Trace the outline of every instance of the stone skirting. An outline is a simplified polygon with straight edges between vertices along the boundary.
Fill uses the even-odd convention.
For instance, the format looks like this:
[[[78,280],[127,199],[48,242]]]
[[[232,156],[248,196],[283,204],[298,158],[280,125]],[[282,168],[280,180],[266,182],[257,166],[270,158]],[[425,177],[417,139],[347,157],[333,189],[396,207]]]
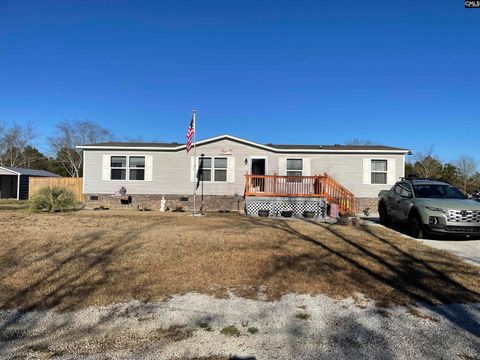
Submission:
[[[120,197],[107,194],[84,194],[84,204],[87,209],[91,209],[102,206],[112,209],[136,209],[140,207],[152,210],[159,210],[162,196],[166,198],[166,206],[170,211],[179,208],[186,211],[193,211],[193,195],[185,195],[129,194]],[[218,195],[205,195],[203,199],[203,211],[238,211],[243,213],[245,210],[245,199],[240,196]],[[355,198],[355,208],[356,214],[363,215],[363,211],[366,207],[370,207],[370,212],[373,216],[378,213],[378,198],[360,198]],[[130,195],[133,202],[129,205],[121,205],[121,199],[127,200]],[[199,209],[201,204],[201,196],[197,196],[197,209]],[[91,196],[98,196],[98,200],[91,200]]]
[[[363,215],[364,213],[364,209],[368,207],[369,209],[370,207],[370,215],[374,215],[378,214],[378,198],[365,198],[357,197],[359,198],[355,198],[355,211],[357,215]]]
[[[139,208],[153,210],[160,210],[161,201],[163,195],[166,200],[166,207],[170,211],[180,209],[187,211],[193,211],[193,195],[187,195],[127,194],[123,196],[115,196],[108,194],[84,194],[84,202],[85,208],[90,209],[96,208],[102,206],[112,209],[137,209]],[[203,198],[203,206],[201,196],[197,196],[196,201],[196,207],[198,211],[202,205],[202,211],[235,211],[244,212],[245,204],[243,197],[237,196],[211,195],[205,195]],[[123,204],[121,200],[127,200],[130,195],[132,199],[131,205]],[[99,200],[92,200],[96,196]]]

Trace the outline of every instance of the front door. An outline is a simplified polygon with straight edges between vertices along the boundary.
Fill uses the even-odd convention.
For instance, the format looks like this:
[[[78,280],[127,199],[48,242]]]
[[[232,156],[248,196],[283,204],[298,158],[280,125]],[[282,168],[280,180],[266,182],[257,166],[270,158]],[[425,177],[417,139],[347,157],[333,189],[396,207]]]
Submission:
[[[264,158],[254,158],[252,159],[251,160],[251,175],[265,175],[266,173],[266,159]],[[253,187],[258,188],[259,188],[259,191],[264,192],[265,190],[265,179],[263,178],[254,178],[252,183]]]
[[[252,158],[251,170],[251,174],[254,175],[265,175],[266,168],[265,170],[266,163],[266,159],[264,158],[254,158],[253,160]]]

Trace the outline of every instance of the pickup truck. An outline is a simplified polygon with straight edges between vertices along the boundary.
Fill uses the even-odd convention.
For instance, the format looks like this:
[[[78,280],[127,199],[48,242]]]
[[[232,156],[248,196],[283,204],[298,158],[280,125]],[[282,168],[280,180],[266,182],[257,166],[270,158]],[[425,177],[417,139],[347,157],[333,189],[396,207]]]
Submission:
[[[472,200],[473,199],[480,202],[480,192],[476,193],[476,194],[472,196]]]
[[[456,235],[463,235],[467,237],[480,237],[480,202],[470,199],[454,186],[442,181],[427,179],[408,179],[397,182],[389,191],[380,191],[378,209],[381,224],[386,224],[393,222],[403,222],[408,224],[412,237],[423,238],[433,234]]]

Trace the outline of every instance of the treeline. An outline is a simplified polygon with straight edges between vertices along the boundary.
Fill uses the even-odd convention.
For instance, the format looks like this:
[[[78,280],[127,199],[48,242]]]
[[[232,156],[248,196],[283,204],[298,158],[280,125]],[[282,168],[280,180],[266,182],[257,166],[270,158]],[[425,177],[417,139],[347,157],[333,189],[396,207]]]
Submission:
[[[41,153],[34,145],[37,136],[31,124],[24,125],[0,126],[0,166],[32,168],[49,171],[62,176],[77,177],[82,176],[83,162],[82,152],[76,148],[77,145],[94,143],[112,140],[114,136],[110,131],[91,121],[63,121],[56,125],[55,136],[48,137],[49,155]],[[456,186],[466,193],[473,194],[480,191],[480,174],[478,170],[478,164],[471,156],[461,155],[457,160],[450,162],[442,162],[431,148],[423,152],[415,152],[413,162],[407,162],[405,170],[406,176],[414,176],[430,178],[443,179]],[[358,145],[373,144],[373,142],[355,139],[346,143]]]
[[[431,148],[423,152],[418,152],[414,154],[414,161],[406,163],[405,170],[406,177],[412,177],[412,176],[444,180],[457,187],[467,194],[471,195],[480,191],[480,174],[477,161],[472,157],[465,155],[461,155],[455,160],[451,162],[442,162],[438,156],[434,154],[433,149]]]
[[[48,143],[50,154],[46,155],[39,151],[34,145],[37,136],[31,124],[23,125],[14,125],[8,126],[0,124],[0,166],[29,168],[49,171],[62,176],[77,177],[82,176],[82,171],[83,159],[81,150],[75,148],[77,145],[101,142],[111,140],[113,136],[110,131],[90,121],[63,121],[56,126],[55,135],[48,138]]]

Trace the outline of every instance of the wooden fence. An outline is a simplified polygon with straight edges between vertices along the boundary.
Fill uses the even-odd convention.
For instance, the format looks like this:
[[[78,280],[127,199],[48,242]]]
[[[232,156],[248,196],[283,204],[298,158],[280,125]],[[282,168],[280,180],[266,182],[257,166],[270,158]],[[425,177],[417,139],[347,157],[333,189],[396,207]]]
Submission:
[[[51,186],[55,186],[64,188],[70,191],[74,194],[77,201],[83,201],[83,183],[82,178],[61,177],[29,177],[29,199],[41,188]]]

